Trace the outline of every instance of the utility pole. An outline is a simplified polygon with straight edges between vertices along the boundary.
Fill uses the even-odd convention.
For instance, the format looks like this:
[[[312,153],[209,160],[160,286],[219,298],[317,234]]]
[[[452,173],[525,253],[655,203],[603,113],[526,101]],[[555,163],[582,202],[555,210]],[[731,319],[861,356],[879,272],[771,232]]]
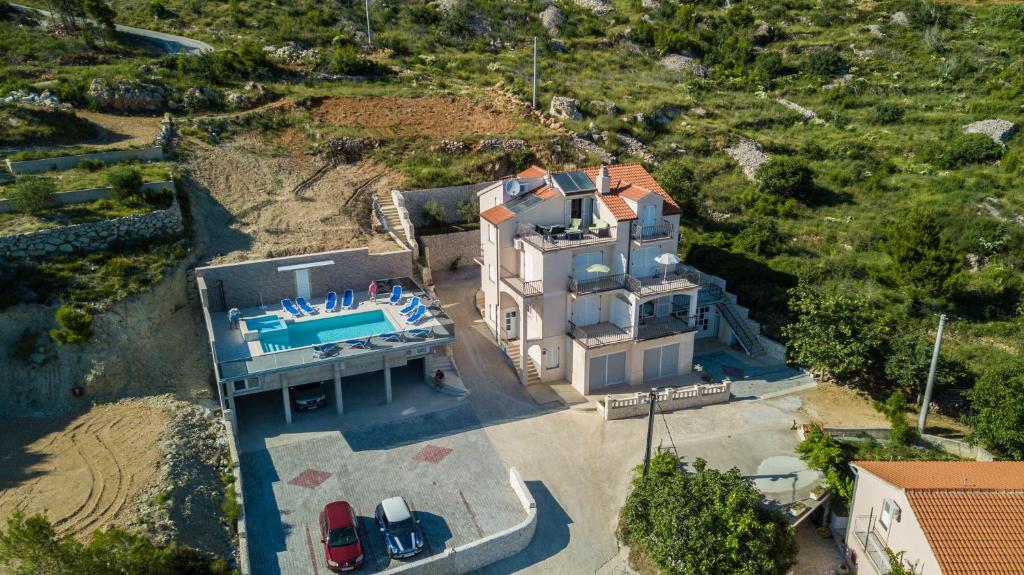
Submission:
[[[537,101],[538,91],[537,80],[538,76],[537,69],[537,37],[533,37],[533,79],[532,102],[533,109],[537,110]]]
[[[365,0],[366,25],[367,27],[367,42],[368,46],[372,47],[372,38],[370,22],[369,5],[369,0]]]
[[[652,388],[649,394],[649,416],[643,472],[643,478],[646,480],[649,470],[651,456],[655,410],[657,398],[657,388]]]
[[[924,432],[930,402],[933,391],[944,328],[947,318],[946,314],[941,314],[939,318],[939,323],[926,387],[918,421],[918,431],[923,434]]]

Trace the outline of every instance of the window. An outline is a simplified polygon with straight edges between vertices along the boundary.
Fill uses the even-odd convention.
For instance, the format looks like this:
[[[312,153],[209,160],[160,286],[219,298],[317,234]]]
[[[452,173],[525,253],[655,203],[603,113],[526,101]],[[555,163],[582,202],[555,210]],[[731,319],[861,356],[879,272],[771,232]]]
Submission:
[[[488,229],[488,235],[489,241],[493,244],[496,240],[496,226],[494,225],[486,224]]]
[[[898,522],[900,518],[900,509],[894,501],[890,499],[886,499],[883,503],[881,514],[879,516],[879,523],[884,530],[888,531],[894,518]]]
[[[233,382],[234,392],[244,392],[259,389],[260,387],[260,382],[258,378],[248,378],[250,379],[241,380]]]
[[[697,309],[697,318],[696,323],[698,328],[702,331],[707,331],[710,326],[710,306],[702,306]]]
[[[494,265],[489,265],[488,268],[488,276],[490,281],[495,282],[497,281],[497,278],[495,269]]]
[[[582,199],[577,198],[570,201],[570,218],[575,219],[582,219]]]

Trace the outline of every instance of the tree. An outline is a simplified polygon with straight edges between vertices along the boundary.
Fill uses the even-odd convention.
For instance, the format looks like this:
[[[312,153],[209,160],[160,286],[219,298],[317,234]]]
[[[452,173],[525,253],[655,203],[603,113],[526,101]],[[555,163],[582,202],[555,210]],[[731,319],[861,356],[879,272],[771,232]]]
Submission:
[[[794,157],[778,156],[764,163],[757,169],[758,190],[765,193],[786,198],[793,198],[806,203],[814,198],[815,189],[813,172],[804,160]]]
[[[739,233],[733,240],[732,248],[754,256],[771,257],[778,254],[783,247],[784,239],[773,219],[762,217],[756,219]]]
[[[804,440],[796,446],[796,451],[809,466],[822,472],[826,484],[832,493],[841,500],[843,505],[849,502],[853,495],[854,483],[848,468],[849,457],[844,451],[843,447],[830,435],[825,433],[817,427],[812,427]]]
[[[662,187],[676,202],[686,215],[692,216],[696,214],[699,208],[699,189],[696,183],[694,174],[683,159],[676,159],[665,163],[655,172],[654,177]]]
[[[93,316],[87,312],[76,309],[67,305],[62,305],[54,315],[60,329],[50,329],[50,337],[62,345],[67,345],[81,343],[87,341],[93,334],[92,324]]]
[[[992,162],[1001,158],[1004,152],[1004,148],[994,142],[988,135],[976,133],[958,134],[949,139],[938,139],[930,142],[921,149],[922,158],[926,161],[944,169],[955,169],[978,163]]]
[[[883,341],[884,330],[871,304],[864,298],[845,295],[834,291],[819,291],[802,282],[789,291],[790,298],[789,307],[797,316],[796,321],[783,327],[783,335],[788,338],[788,347],[792,358],[799,363],[821,371],[841,382],[849,382],[852,378],[866,374],[876,361]]]
[[[82,8],[85,13],[99,24],[108,36],[113,35],[115,28],[116,11],[104,0],[82,0]]]
[[[29,213],[37,213],[51,208],[57,205],[56,186],[51,178],[40,176],[22,176],[17,179],[13,188],[8,195],[19,211]]]
[[[818,50],[811,53],[806,62],[806,71],[812,74],[823,77],[828,77],[838,75],[846,72],[847,68],[847,64],[845,60],[834,48],[830,47]]]
[[[950,280],[960,269],[962,258],[951,244],[942,237],[942,228],[938,221],[925,209],[916,206],[908,216],[888,225],[886,238],[882,243],[882,249],[894,262],[904,282],[915,288],[920,288],[932,295],[938,295],[951,285]]]
[[[620,534],[631,547],[642,550],[666,574],[716,573],[782,575],[794,565],[797,547],[793,530],[782,513],[766,507],[761,494],[750,479],[744,478],[736,467],[724,472],[709,468],[703,459],[695,459],[692,474],[682,470],[675,456],[666,451],[659,451],[652,459],[648,480],[643,480],[639,467],[620,517]]]
[[[436,200],[431,199],[425,203],[422,209],[423,215],[435,225],[443,225],[447,223],[448,219],[447,213],[443,206]]]
[[[106,175],[106,181],[112,190],[112,196],[119,201],[123,201],[133,199],[139,195],[142,183],[142,177],[140,172],[135,168],[128,166],[116,166],[109,171]]]
[[[467,200],[458,204],[456,210],[465,222],[470,223],[477,222],[479,219],[480,208],[478,198],[474,195]]]
[[[886,378],[898,389],[916,398],[916,403],[924,389],[927,380],[933,349],[933,342],[916,333],[908,333],[896,337],[890,343],[884,366]],[[968,374],[963,363],[944,355],[940,355],[936,373],[936,386],[951,386],[967,380]]]
[[[967,394],[973,410],[971,439],[998,454],[1014,460],[1024,460],[1024,361],[1016,360],[994,367],[983,374]]]

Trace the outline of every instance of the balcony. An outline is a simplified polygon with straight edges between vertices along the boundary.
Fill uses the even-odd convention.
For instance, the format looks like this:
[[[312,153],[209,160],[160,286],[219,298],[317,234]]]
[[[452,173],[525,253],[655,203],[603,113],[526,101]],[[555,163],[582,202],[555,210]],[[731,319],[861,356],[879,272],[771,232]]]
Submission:
[[[561,226],[540,226],[528,223],[519,223],[517,229],[517,237],[529,243],[542,251],[548,251],[572,248],[612,242],[616,239],[611,234],[608,227],[595,232],[588,229],[584,230],[568,230]]]
[[[623,328],[609,322],[602,322],[581,327],[569,321],[569,335],[587,348],[596,348],[629,341],[644,341],[678,334],[696,330],[696,323],[693,318],[678,318],[674,316],[642,319],[640,325]]]
[[[875,515],[863,515],[855,518],[854,525],[854,538],[859,549],[859,556],[865,557],[877,575],[884,575],[890,572],[891,567],[887,553],[886,537],[878,532],[875,528]]]
[[[659,273],[653,276],[640,278],[630,275],[626,276],[627,288],[632,292],[642,297],[667,293],[699,287],[704,280],[702,273],[682,264],[677,264],[673,270],[666,273]]]
[[[631,239],[638,241],[643,242],[664,240],[673,237],[676,227],[666,220],[662,220],[660,223],[649,225],[644,225],[639,221],[634,221],[631,226]]]
[[[636,340],[641,341],[659,338],[694,331],[696,330],[696,325],[695,318],[691,317],[678,317],[672,315],[664,317],[644,318],[637,327]]]
[[[542,280],[525,281],[519,274],[503,267],[501,281],[510,287],[515,292],[524,297],[530,297],[542,294]]]
[[[582,280],[578,280],[570,276],[568,281],[567,290],[572,293],[580,295],[625,288],[625,274],[615,274]]]

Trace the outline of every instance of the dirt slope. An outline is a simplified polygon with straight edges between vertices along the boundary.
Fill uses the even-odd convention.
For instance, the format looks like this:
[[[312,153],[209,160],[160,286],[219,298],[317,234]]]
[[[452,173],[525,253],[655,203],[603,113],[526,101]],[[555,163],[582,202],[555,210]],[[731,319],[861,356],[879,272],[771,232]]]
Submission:
[[[519,118],[495,105],[481,104],[469,99],[445,96],[401,97],[339,97],[327,99],[313,110],[313,114],[319,119],[333,124],[363,128],[368,136],[381,137],[414,135],[441,138],[476,135],[508,133],[516,127]]]

